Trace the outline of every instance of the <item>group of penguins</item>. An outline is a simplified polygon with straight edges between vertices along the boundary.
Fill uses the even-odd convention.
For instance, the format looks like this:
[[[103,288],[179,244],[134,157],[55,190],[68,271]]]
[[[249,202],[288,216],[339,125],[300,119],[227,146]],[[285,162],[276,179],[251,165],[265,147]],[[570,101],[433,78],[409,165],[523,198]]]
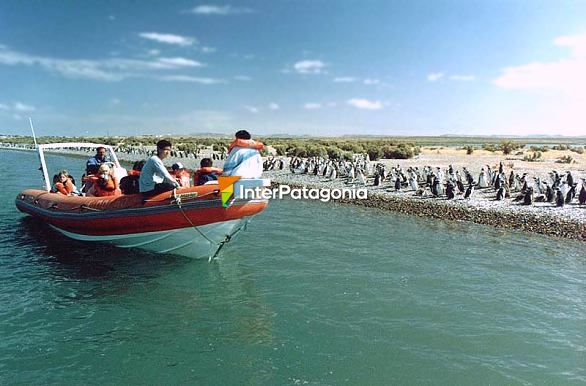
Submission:
[[[461,172],[450,165],[447,170],[426,166],[422,168],[408,167],[405,171],[400,165],[394,166],[389,170],[383,163],[372,164],[367,155],[356,154],[353,161],[331,160],[320,157],[302,158],[294,157],[289,163],[289,170],[293,173],[316,175],[333,180],[339,178],[344,179],[348,184],[367,185],[367,176],[373,177],[375,187],[382,187],[386,181],[390,182],[390,187],[396,191],[411,190],[421,196],[444,197],[449,200],[459,195],[466,199],[471,198],[476,189],[494,189],[496,201],[510,198],[525,205],[531,205],[535,202],[547,202],[559,207],[572,203],[577,198],[580,205],[586,204],[586,179],[582,178],[582,183],[575,182],[574,177],[570,171],[561,174],[556,171],[549,173],[550,181],[545,181],[538,177],[530,178],[526,172],[520,175],[511,170],[507,175],[502,161],[494,171],[489,165],[482,168],[477,178],[464,166]],[[265,170],[283,170],[287,162],[283,158],[266,159],[264,166]]]

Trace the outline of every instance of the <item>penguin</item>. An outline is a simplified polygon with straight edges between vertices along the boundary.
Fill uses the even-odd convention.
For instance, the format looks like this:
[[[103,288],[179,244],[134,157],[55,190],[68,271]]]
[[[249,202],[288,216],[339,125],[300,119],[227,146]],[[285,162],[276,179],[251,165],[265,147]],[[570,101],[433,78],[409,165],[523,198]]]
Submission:
[[[563,192],[560,189],[556,189],[556,206],[559,207],[563,207],[565,203]]]
[[[432,190],[432,194],[436,197],[441,196],[442,194],[442,189],[441,185],[440,180],[439,178],[435,178],[433,182],[431,190]]]
[[[576,190],[577,184],[573,184],[570,188],[566,195],[565,202],[566,204],[570,204],[571,202],[574,198],[576,194]]]
[[[570,186],[572,186],[574,183],[573,177],[570,171],[567,171],[566,180],[567,184]]]
[[[377,171],[374,176],[374,186],[380,186],[380,176]]]
[[[584,180],[584,181],[581,188],[578,199],[580,205],[584,205],[586,202],[586,183],[585,185],[586,180]]]
[[[546,194],[545,192],[547,202],[551,203],[553,202],[555,198],[555,194],[556,194],[554,190],[550,185],[546,183]]]
[[[474,192],[474,185],[472,184],[470,184],[465,193],[464,198],[466,199],[471,198],[471,197]]]
[[[395,180],[395,182],[394,186],[396,191],[400,191],[401,189],[401,180],[399,176],[397,176]]]
[[[523,201],[523,205],[532,205],[533,203],[533,189],[532,187],[528,187],[525,192],[524,194]]]
[[[446,191],[447,199],[454,199],[455,195],[455,187],[452,181],[450,180],[448,180],[446,188]]]
[[[503,199],[505,194],[505,190],[503,186],[502,186],[497,190],[496,199],[498,201],[504,200]]]
[[[464,193],[465,191],[466,190],[464,185],[462,181],[461,180],[457,180],[456,183],[457,187],[460,192],[460,193]]]

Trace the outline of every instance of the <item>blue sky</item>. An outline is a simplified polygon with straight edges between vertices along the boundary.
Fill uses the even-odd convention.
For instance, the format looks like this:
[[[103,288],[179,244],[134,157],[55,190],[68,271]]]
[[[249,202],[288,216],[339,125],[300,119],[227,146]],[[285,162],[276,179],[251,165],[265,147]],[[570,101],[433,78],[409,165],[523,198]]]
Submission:
[[[422,1],[318,0],[206,2],[188,1],[78,1],[4,0],[0,2],[0,134],[28,133],[28,116],[32,116],[40,135],[99,135],[229,133],[243,127],[256,134],[334,135],[357,134],[403,135],[478,134],[486,135],[515,134],[586,135],[584,104],[586,97],[586,1],[494,0]]]

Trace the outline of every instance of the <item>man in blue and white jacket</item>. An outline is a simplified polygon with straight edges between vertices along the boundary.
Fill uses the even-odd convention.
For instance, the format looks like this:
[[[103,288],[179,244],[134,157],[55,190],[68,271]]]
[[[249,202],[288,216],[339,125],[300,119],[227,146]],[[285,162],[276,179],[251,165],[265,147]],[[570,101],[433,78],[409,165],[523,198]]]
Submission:
[[[257,142],[251,139],[250,133],[245,130],[241,130],[235,133],[236,139],[230,144],[228,156],[224,164],[222,176],[239,176],[242,178],[261,178],[263,170],[263,164],[260,152],[264,146],[261,142]]]

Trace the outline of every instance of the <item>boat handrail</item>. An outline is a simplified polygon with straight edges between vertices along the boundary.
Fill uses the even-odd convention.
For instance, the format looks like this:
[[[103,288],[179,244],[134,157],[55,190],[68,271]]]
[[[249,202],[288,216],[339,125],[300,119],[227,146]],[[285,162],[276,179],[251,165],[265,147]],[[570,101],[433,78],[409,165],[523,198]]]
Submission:
[[[50,192],[52,180],[50,181],[44,154],[45,149],[73,148],[94,148],[103,147],[107,149],[112,161],[117,168],[121,167],[115,152],[114,147],[110,145],[94,143],[82,142],[65,142],[61,143],[42,144],[36,146],[39,153],[39,158],[41,163],[41,167],[45,184],[45,189]]]

